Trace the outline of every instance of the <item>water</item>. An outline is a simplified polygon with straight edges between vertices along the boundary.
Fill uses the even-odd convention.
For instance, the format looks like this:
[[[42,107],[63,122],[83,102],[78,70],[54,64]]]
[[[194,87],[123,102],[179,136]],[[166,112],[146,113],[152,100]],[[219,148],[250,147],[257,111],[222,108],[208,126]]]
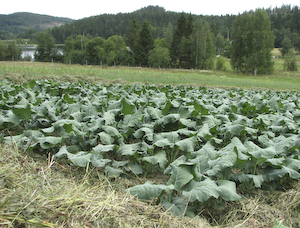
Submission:
[[[24,58],[27,56],[30,56],[32,60],[33,58],[34,60],[34,54],[36,49],[36,45],[23,45],[19,47],[22,48],[22,52],[21,57]]]
[[[22,50],[22,52],[21,57],[24,58],[27,56],[30,56],[32,60],[33,58],[34,60],[34,56],[37,45],[19,45],[19,46]],[[63,54],[63,47],[61,46],[59,46],[57,47],[58,53]]]

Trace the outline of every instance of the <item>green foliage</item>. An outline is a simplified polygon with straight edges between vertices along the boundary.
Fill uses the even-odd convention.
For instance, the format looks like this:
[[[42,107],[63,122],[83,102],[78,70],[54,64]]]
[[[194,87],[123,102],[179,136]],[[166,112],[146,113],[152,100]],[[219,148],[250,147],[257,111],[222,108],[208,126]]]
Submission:
[[[225,59],[222,57],[220,56],[216,58],[216,69],[219,70],[226,70],[226,67],[224,66],[225,62]]]
[[[188,36],[190,37],[183,37],[181,40],[179,47],[179,66],[182,68],[189,69],[193,68],[194,64],[194,57],[193,59],[194,53],[194,41],[192,36]]]
[[[168,45],[167,41],[163,38],[159,38],[155,40],[154,41],[154,46],[156,47],[160,46],[161,47],[168,48]]]
[[[292,48],[295,48],[296,51],[300,52],[300,34],[296,32],[293,32],[291,35]]]
[[[213,41],[212,34],[209,26],[208,23],[205,23],[201,20],[197,20],[195,23],[194,34],[193,34],[195,42],[195,68],[200,69],[213,69],[213,64],[214,66],[213,60],[215,56],[215,47]]]
[[[275,36],[276,36],[274,44],[276,48],[280,48],[283,40],[287,35],[294,44],[296,36],[293,37],[292,34],[300,34],[299,17],[300,15],[299,6],[294,6],[292,9],[291,5],[289,5],[285,4],[280,7],[276,7],[272,9],[267,10],[269,16],[272,23],[272,28],[274,31]]]
[[[178,67],[192,69],[190,68],[205,69],[213,69],[214,67],[215,45],[214,47],[213,36],[210,27],[208,23],[204,23],[201,19],[196,19],[194,24],[193,18],[190,14],[187,21],[183,12],[178,20],[177,27],[175,30],[170,50],[170,55],[173,66]]]
[[[231,63],[232,67],[240,72],[246,73],[257,74],[262,74],[271,73],[273,68],[272,60],[271,56],[271,52],[274,46],[274,36],[271,30],[270,21],[265,10],[257,9],[254,14],[245,13],[238,16],[233,25],[234,29],[232,36],[233,41],[231,47]]]
[[[20,38],[29,39],[31,43],[35,42],[35,37],[38,32],[46,30],[50,27],[54,27],[51,31],[56,43],[65,43],[66,39],[74,34],[84,34],[91,39],[100,36],[106,39],[114,35],[127,35],[134,19],[140,26],[143,20],[147,20],[152,28],[154,39],[165,37],[167,29],[173,35],[172,28],[168,25],[176,25],[177,21],[181,14],[179,13],[168,11],[158,6],[149,6],[131,13],[120,13],[115,15],[105,14],[82,19],[76,21],[71,19],[48,16],[29,13],[16,13],[8,15],[0,15],[0,24],[1,30],[0,39],[4,40]],[[283,5],[280,7],[265,9],[271,21],[272,27],[276,36],[275,43],[275,47],[281,47],[281,43],[285,36],[289,36],[293,44],[293,47],[299,47],[300,43],[293,34],[300,34],[299,23],[298,19],[300,12],[297,6]],[[215,16],[192,15],[195,21],[201,18],[204,22],[208,22],[215,37],[219,32],[224,38],[232,33],[232,24],[237,15]],[[172,39],[166,39],[169,45]],[[62,24],[62,26],[53,26],[58,24]]]
[[[36,33],[43,31],[50,28],[54,27],[54,25],[60,24],[71,23],[72,19],[58,17],[43,15],[36,14],[23,12],[20,12],[7,15],[1,14],[0,17],[0,24],[1,30],[0,39],[4,40],[8,40],[15,39],[21,37],[25,39],[29,39],[34,40]]]
[[[283,47],[280,49],[280,53],[281,52],[283,57],[287,54],[288,54],[291,48],[292,48],[292,44],[291,40],[287,37],[286,36],[283,40],[281,46]]]
[[[224,36],[220,35],[222,34],[220,33],[219,32],[215,38],[215,42],[216,50],[219,55],[223,54],[225,45],[225,40]]]
[[[170,55],[172,63],[174,66],[181,65],[180,60],[181,58],[180,49],[182,38],[186,36],[187,27],[186,22],[185,14],[183,13],[181,13],[180,17],[179,17],[177,22],[177,26],[174,32],[170,50]],[[181,50],[184,50],[184,48],[181,48]]]
[[[258,90],[254,91],[237,89],[230,90],[198,88],[168,85],[161,87],[146,85],[103,85],[85,84],[80,81],[76,84],[46,81],[32,81],[19,86],[6,83],[1,84],[0,109],[0,132],[3,136],[2,141],[8,143],[15,142],[24,149],[43,154],[55,154],[55,159],[66,156],[72,164],[81,167],[93,166],[99,168],[111,179],[119,176],[146,175],[164,175],[169,180],[164,183],[153,184],[148,181],[144,184],[133,186],[127,190],[141,199],[158,198],[164,207],[179,215],[192,215],[199,212],[203,203],[209,201],[235,201],[241,198],[237,188],[249,193],[253,188],[282,188],[282,180],[300,179],[299,169],[300,165],[299,154],[300,149],[299,132],[299,102],[300,94],[296,92],[282,92]]]
[[[21,58],[21,54],[22,52],[20,48],[18,48],[15,41],[9,42],[7,43],[0,41],[0,60],[19,60]]]
[[[55,43],[54,39],[51,34],[44,32],[40,32],[37,37],[37,46],[36,51],[34,55],[34,57],[36,61],[45,62],[51,62],[53,58],[53,61],[56,62],[60,60],[60,58],[57,53],[56,46],[55,48]]]
[[[284,70],[291,71],[296,71],[298,70],[298,66],[294,51],[292,50],[291,50],[285,55],[284,60]]]
[[[134,19],[132,22],[131,26],[129,28],[125,38],[126,43],[132,51],[134,49],[135,45],[138,35],[139,30],[139,26],[138,22]]]
[[[165,68],[169,67],[171,59],[170,58],[170,53],[168,48],[160,46],[157,46],[149,52],[149,63],[151,66],[152,67],[161,67]]]
[[[72,64],[80,64],[82,65],[86,63],[86,55],[85,51],[77,50],[73,50],[66,56],[65,57],[65,63],[69,63],[71,61]]]
[[[131,62],[131,60],[129,52],[122,37],[116,35],[111,37],[106,40],[100,37],[97,37],[91,40],[84,36],[78,35],[75,40],[69,36],[64,46],[64,58],[65,63],[81,64],[98,65],[103,64],[112,65],[116,64],[121,65],[126,65]]]
[[[169,21],[168,27],[167,27],[165,32],[163,36],[163,37],[166,42],[168,46],[166,46],[170,49],[171,49],[171,45],[173,37],[174,30],[173,26]]]
[[[138,35],[133,51],[134,60],[136,65],[147,66],[149,66],[148,57],[149,59],[149,53],[154,47],[154,42],[150,29],[148,22],[144,21],[142,25],[142,27],[139,32]]]
[[[124,41],[122,37],[115,35],[113,36],[108,38],[105,42],[104,49],[106,53],[107,53],[109,57],[106,58],[107,60],[108,65],[112,65],[115,63],[119,65],[127,65],[130,61],[129,57],[129,53],[126,46]]]
[[[90,65],[97,65],[101,62],[100,61],[104,59],[105,52],[104,47],[105,40],[104,39],[100,37],[97,37],[89,41],[88,42],[86,46],[86,59]]]

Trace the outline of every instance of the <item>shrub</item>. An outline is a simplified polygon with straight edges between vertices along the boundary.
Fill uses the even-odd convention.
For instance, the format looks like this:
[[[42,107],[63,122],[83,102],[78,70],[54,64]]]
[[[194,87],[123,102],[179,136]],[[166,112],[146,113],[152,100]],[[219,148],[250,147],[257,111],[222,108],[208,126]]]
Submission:
[[[291,71],[297,71],[297,62],[295,56],[295,54],[293,50],[290,50],[286,56],[284,58],[284,70]]]
[[[216,63],[216,70],[226,70],[226,67],[224,66],[225,62],[225,59],[223,57],[219,56],[218,58],[217,56]]]

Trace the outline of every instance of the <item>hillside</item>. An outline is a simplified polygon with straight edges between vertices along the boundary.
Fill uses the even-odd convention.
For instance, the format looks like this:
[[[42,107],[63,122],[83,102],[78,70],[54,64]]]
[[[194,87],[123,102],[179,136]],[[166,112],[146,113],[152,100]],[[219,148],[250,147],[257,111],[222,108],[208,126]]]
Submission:
[[[64,43],[65,38],[71,35],[85,34],[87,36],[93,37],[100,36],[106,39],[111,36],[116,35],[120,35],[122,36],[126,34],[134,19],[141,25],[145,19],[151,26],[152,34],[154,38],[162,38],[170,22],[174,27],[181,13],[179,12],[166,11],[163,7],[150,5],[150,6],[145,7],[131,13],[120,13],[115,15],[111,14],[104,14],[74,21],[70,24],[59,27],[53,29],[52,34],[58,43]],[[215,35],[220,32],[226,37],[228,30],[235,18],[235,15],[218,16],[214,16],[192,15],[196,18],[200,17],[205,21],[209,22]]]
[[[109,14],[105,14],[74,21],[70,24],[66,24],[60,27],[56,27],[52,30],[52,34],[57,43],[63,43],[68,36],[83,34],[91,38],[98,36],[102,37],[106,39],[113,35],[118,35],[125,36],[134,18],[140,25],[146,19],[151,26],[152,34],[154,38],[159,38],[163,37],[169,25],[176,26],[179,17],[181,13],[177,12],[166,11],[164,8],[151,5],[131,13],[120,13],[115,15]],[[298,6],[284,5],[278,7],[265,9],[271,21],[271,27],[274,32],[275,39],[274,47],[280,47],[282,41],[285,36],[288,36],[292,41],[295,44],[299,42],[298,38],[300,35],[300,11]],[[194,19],[201,18],[204,22],[208,22],[214,35],[221,33],[225,38],[232,33],[232,25],[237,15],[227,15],[218,16],[216,15],[193,15]],[[255,9],[249,12],[252,13]]]
[[[61,44],[65,42],[66,38],[72,35],[75,36],[84,34],[87,38],[100,37],[106,39],[111,36],[116,35],[126,36],[128,30],[134,19],[141,25],[144,20],[147,20],[151,27],[151,31],[154,38],[162,38],[167,30],[168,26],[176,26],[179,17],[181,13],[179,12],[166,11],[163,7],[151,5],[130,13],[104,14],[76,20],[29,13],[16,13],[8,15],[0,15],[0,40],[20,38],[32,39],[34,43],[35,31],[41,31],[52,27],[51,33],[57,43]],[[298,6],[284,5],[278,7],[265,9],[267,12],[271,21],[271,27],[274,32],[275,38],[274,47],[281,47],[281,43],[284,37],[289,37],[295,47],[300,41],[300,11]],[[225,38],[232,33],[232,25],[237,15],[227,15],[218,16],[210,15],[193,15],[194,19],[201,18],[204,22],[208,22],[214,35],[221,33]]]
[[[0,14],[0,39],[11,39],[15,38],[19,35],[23,35],[25,31],[29,29],[33,29],[37,31],[42,31],[46,29],[55,27],[56,26],[60,26],[67,23],[71,23],[73,19],[57,17],[45,15],[36,14],[24,12],[18,12],[20,13],[15,13],[7,15]]]

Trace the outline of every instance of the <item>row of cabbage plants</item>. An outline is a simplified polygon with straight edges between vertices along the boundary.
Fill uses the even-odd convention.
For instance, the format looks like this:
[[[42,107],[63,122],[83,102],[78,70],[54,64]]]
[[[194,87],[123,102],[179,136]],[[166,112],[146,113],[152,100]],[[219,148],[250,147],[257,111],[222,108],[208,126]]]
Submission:
[[[80,167],[95,166],[108,177],[112,178],[120,176],[153,175],[160,173],[169,180],[164,183],[154,184],[147,180],[144,184],[133,186],[127,190],[141,199],[156,198],[166,208],[176,214],[192,216],[200,210],[202,205],[209,200],[234,201],[241,199],[241,192],[247,192],[254,188],[275,189],[291,179],[299,179],[300,160],[299,156],[300,142],[299,138],[300,110],[299,92],[231,89],[213,89],[178,86],[132,85],[95,85],[81,82],[73,83],[42,80],[18,85],[2,82],[0,93],[0,119],[1,141],[8,143],[15,142],[25,151],[29,150],[42,154],[54,154],[56,160],[66,156],[72,164]]]

